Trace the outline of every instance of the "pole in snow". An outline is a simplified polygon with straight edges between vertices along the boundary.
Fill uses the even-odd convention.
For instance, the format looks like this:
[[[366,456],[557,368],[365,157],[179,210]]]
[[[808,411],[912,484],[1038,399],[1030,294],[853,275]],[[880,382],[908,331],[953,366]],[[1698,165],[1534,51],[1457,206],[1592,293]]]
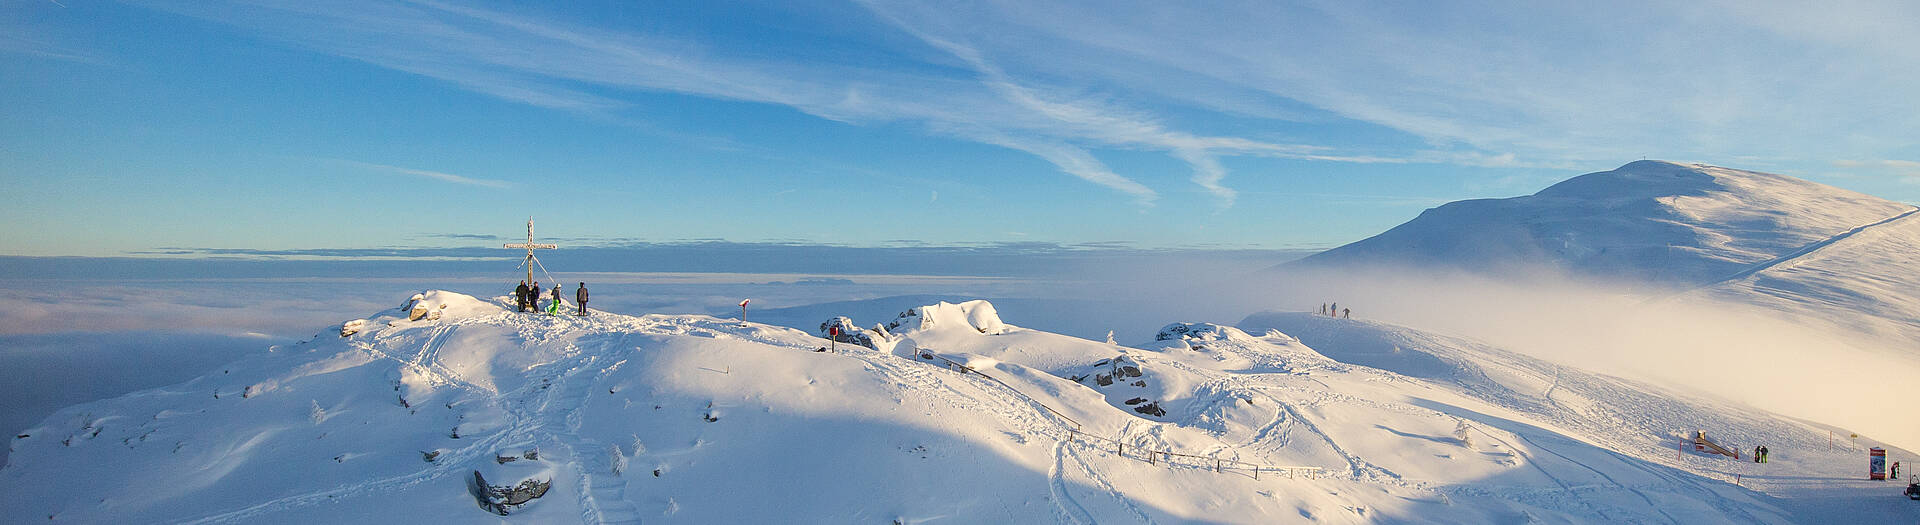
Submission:
[[[836,324],[835,326],[830,326],[828,330],[830,343],[830,349],[833,353],[837,353],[837,337],[839,334],[839,328]]]
[[[742,310],[742,314],[741,318],[744,325],[747,321],[746,315],[747,311],[747,306],[751,299],[743,299],[739,304]]]

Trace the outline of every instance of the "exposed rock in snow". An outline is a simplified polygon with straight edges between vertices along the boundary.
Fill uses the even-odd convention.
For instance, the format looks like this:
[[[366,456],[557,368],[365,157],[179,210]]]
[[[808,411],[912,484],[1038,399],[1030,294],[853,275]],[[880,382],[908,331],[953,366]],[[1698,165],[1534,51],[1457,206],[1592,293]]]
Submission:
[[[537,459],[525,459],[515,456],[500,456],[495,467],[474,470],[471,488],[480,507],[501,516],[518,512],[547,494],[551,488],[555,473],[553,467]]]
[[[888,341],[888,335],[883,327],[876,326],[876,331],[870,332],[855,326],[850,318],[843,316],[839,316],[822,323],[817,333],[820,337],[832,339],[841,343],[855,344],[869,348],[878,348],[874,340]]]

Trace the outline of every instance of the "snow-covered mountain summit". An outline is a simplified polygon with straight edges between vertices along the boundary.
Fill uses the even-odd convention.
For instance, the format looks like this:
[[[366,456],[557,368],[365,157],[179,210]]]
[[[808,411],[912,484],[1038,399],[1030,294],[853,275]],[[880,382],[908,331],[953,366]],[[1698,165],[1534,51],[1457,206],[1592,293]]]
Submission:
[[[1293,267],[1393,266],[1457,268],[1478,271],[1514,270],[1542,265],[1580,275],[1696,286],[1713,284],[1852,232],[1909,216],[1915,207],[1787,176],[1702,165],[1647,160],[1629,163],[1616,169],[1573,177],[1526,197],[1458,201],[1427,210],[1414,219],[1378,235],[1291,263]]]
[[[1784,522],[1794,517],[1762,496],[1689,468],[1734,468],[1707,458],[1667,464],[1660,429],[1693,426],[1670,416],[1703,413],[1692,401],[1668,399],[1656,412],[1607,405],[1644,421],[1621,431],[1597,432],[1551,409],[1631,385],[1577,375],[1544,394],[1538,365],[1461,364],[1452,346],[1416,349],[1429,358],[1372,362],[1404,373],[1339,362],[1282,332],[1193,323],[1166,324],[1154,342],[1127,347],[1009,325],[984,300],[916,306],[834,353],[816,333],[699,315],[549,315],[511,312],[506,301],[430,291],[406,304],[181,384],[67,408],[16,438],[0,480],[16,498],[6,515],[59,522],[457,522],[491,520],[598,523],[652,520],[707,522],[1381,522],[1629,521]],[[1808,442],[1812,431],[1798,426],[1788,443]],[[1479,351],[1474,359],[1499,361],[1504,354]]]

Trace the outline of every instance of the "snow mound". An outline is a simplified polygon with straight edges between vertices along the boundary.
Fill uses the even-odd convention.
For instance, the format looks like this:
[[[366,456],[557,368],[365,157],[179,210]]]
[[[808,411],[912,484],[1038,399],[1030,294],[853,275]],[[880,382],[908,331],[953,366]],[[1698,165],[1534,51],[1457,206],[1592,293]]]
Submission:
[[[1156,341],[1184,340],[1197,343],[1212,342],[1226,342],[1249,343],[1265,339],[1277,341],[1284,344],[1295,340],[1293,338],[1276,330],[1270,330],[1261,337],[1256,337],[1236,327],[1219,325],[1211,323],[1171,323],[1158,331],[1155,337]]]
[[[438,290],[430,290],[413,295],[397,308],[379,313],[369,318],[350,320],[342,323],[339,331],[340,337],[349,337],[373,327],[397,327],[405,323],[431,322],[444,319],[451,320],[500,314],[507,312],[506,303],[510,299],[503,296],[490,302],[462,294]]]
[[[978,334],[997,335],[1007,332],[1011,327],[1003,322],[990,302],[983,300],[972,300],[956,304],[942,301],[932,305],[917,307],[903,313],[886,327],[889,332],[899,334],[940,330],[970,330]]]

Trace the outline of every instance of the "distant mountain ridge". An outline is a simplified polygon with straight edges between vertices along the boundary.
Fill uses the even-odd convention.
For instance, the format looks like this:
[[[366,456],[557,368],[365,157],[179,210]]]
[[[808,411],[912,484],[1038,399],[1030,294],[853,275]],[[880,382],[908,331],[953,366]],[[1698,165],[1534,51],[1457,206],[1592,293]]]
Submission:
[[[1577,275],[1645,281],[1688,287],[1706,286],[1756,270],[1760,266],[1861,228],[1890,221],[1916,210],[1912,206],[1793,177],[1707,165],[1642,160],[1615,169],[1572,177],[1529,196],[1458,201],[1433,208],[1386,232],[1287,264],[1294,268],[1333,268],[1357,265],[1407,265],[1493,271],[1545,265]]]

